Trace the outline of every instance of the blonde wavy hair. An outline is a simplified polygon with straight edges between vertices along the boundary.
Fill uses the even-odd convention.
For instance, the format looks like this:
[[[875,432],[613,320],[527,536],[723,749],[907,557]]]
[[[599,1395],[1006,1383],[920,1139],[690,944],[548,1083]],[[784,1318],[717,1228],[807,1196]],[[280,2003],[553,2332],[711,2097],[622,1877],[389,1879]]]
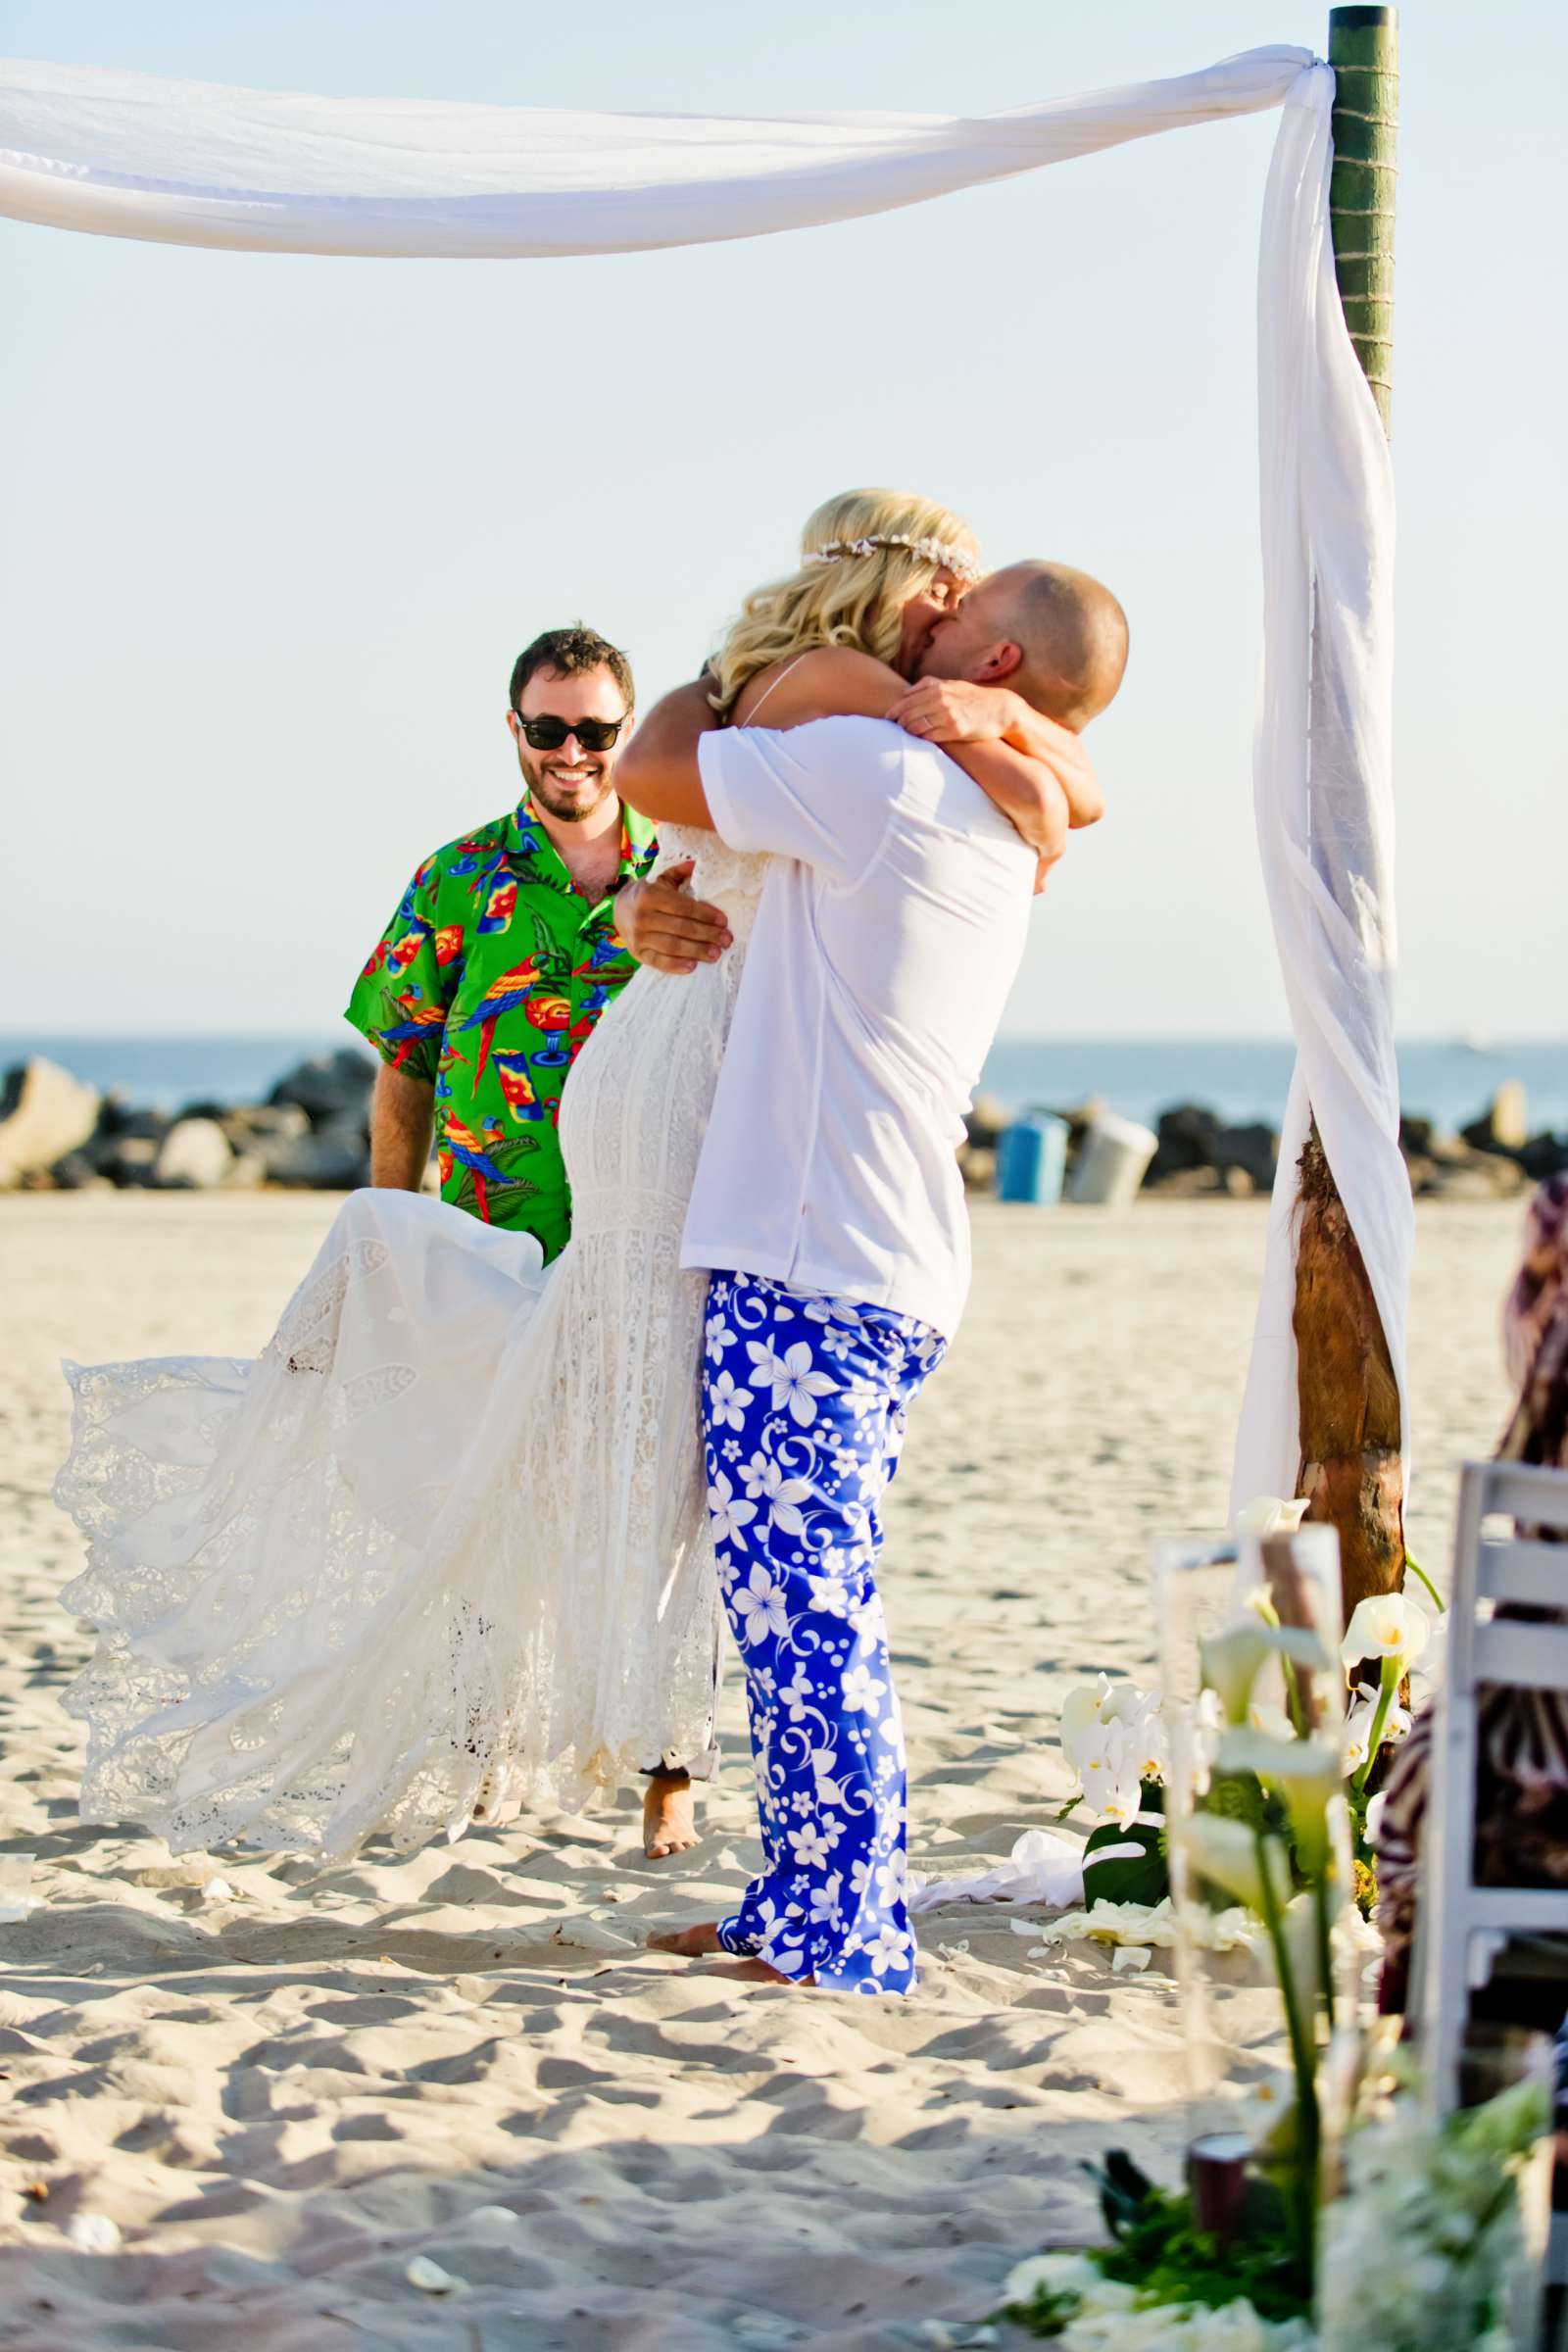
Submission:
[[[978,546],[967,524],[937,503],[897,489],[858,489],[829,498],[809,516],[802,535],[800,568],[757,591],[747,601],[710,666],[716,682],[713,707],[727,711],[751,676],[780,661],[822,646],[847,646],[891,663],[899,652],[904,605],[947,568],[969,578],[979,577]]]

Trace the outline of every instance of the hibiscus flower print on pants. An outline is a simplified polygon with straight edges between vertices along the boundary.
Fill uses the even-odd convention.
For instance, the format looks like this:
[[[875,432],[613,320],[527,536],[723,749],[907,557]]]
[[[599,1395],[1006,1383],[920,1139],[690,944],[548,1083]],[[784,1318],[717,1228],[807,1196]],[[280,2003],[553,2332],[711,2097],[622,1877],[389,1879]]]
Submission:
[[[732,1953],[759,1955],[785,1975],[870,1993],[909,1991],[914,1982],[914,1943],[906,1909],[906,1758],[873,1568],[882,1540],[879,1501],[896,1469],[907,1405],[947,1345],[932,1329],[907,1315],[811,1295],[749,1274],[713,1273],[709,1293],[703,1400],[710,1513],[725,1603],[744,1664],[765,1866],[718,1936]]]

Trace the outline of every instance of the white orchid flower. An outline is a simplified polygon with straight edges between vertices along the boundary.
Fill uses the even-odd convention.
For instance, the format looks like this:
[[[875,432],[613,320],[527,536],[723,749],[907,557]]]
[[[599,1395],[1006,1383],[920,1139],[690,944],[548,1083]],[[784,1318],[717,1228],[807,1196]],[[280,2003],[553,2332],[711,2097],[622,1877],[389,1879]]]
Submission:
[[[1112,1718],[1125,1728],[1130,1760],[1136,1761],[1142,1779],[1163,1778],[1168,1765],[1168,1748],[1159,1693],[1145,1691],[1130,1682],[1113,1687],[1106,1704]]]
[[[1362,1684],[1357,1690],[1356,1697],[1346,1718],[1344,1745],[1346,1777],[1353,1775],[1367,1762],[1369,1743],[1378,1709],[1379,1693]],[[1402,1739],[1408,1734],[1413,1720],[1410,1712],[1391,1699],[1385,1717],[1380,1745]]]
[[[1070,1762],[1075,1760],[1078,1746],[1092,1727],[1100,1727],[1105,1719],[1102,1709],[1111,1688],[1107,1678],[1102,1674],[1097,1685],[1080,1686],[1069,1693],[1061,1708],[1059,1723],[1060,1743]]]
[[[1297,1531],[1302,1523],[1309,1504],[1308,1497],[1288,1498],[1260,1495],[1246,1503],[1232,1520],[1232,1533],[1264,1539]]]
[[[1142,1803],[1142,1774],[1137,1762],[1125,1764],[1119,1777],[1102,1795],[1099,1808],[1102,1819],[1124,1829],[1137,1821]]]
[[[1345,1722],[1342,1748],[1343,1769],[1347,1778],[1353,1776],[1367,1761],[1374,1707],[1358,1703],[1348,1712]]]
[[[1393,1663],[1400,1676],[1423,1654],[1432,1631],[1431,1620],[1401,1592],[1364,1597],[1352,1614],[1342,1644],[1342,1658],[1347,1666],[1353,1666],[1363,1659],[1375,1656]]]
[[[1082,1735],[1075,1759],[1084,1798],[1098,1816],[1124,1823],[1137,1813],[1141,1792],[1141,1778],[1135,1762],[1130,1764],[1124,1728],[1114,1723],[1098,1725]]]
[[[1290,1870],[1283,1844],[1276,1837],[1257,1838],[1248,1824],[1222,1815],[1199,1812],[1173,1832],[1195,1873],[1222,1887],[1260,1916],[1265,1912],[1264,1869],[1268,1871],[1268,1889],[1276,1909],[1282,1913],[1290,1894]]]
[[[1125,1825],[1135,1817],[1140,1807],[1142,1780],[1164,1773],[1165,1744],[1158,1698],[1128,1683],[1114,1686],[1102,1675],[1096,1685],[1082,1686],[1070,1692],[1060,1712],[1060,1739],[1063,1751],[1077,1775],[1082,1794],[1102,1818]]]

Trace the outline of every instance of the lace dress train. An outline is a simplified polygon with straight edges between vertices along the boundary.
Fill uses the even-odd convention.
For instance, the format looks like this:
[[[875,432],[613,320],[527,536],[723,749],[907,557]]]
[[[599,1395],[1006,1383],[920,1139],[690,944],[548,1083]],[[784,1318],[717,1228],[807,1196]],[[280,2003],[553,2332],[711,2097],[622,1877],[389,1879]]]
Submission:
[[[89,1730],[82,1817],[144,1823],[179,1851],[231,1844],[339,1856],[378,1832],[407,1846],[466,1829],[474,1803],[574,1806],[663,1755],[695,1762],[710,1741],[713,1660],[720,1611],[707,1527],[696,1404],[706,1276],[678,1269],[679,1237],[765,861],[666,834],[665,858],[698,853],[697,888],[726,906],[736,947],[687,979],[640,972],[598,1025],[564,1091],[561,1130],[573,1195],[573,1240],[547,1271],[530,1237],[503,1234],[426,1197],[366,1191],[350,1197],[262,1357],[67,1367],[74,1397],[73,1447],[55,1492],[89,1539],[87,1566],[62,1598],[100,1632],[96,1653],[66,1697]]]

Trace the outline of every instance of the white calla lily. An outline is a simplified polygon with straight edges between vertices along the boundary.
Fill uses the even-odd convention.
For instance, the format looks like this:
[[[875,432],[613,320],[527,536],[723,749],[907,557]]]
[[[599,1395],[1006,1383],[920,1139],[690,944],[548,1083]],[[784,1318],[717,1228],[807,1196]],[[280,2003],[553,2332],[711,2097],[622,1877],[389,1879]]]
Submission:
[[[1263,1495],[1252,1498],[1237,1512],[1232,1522],[1232,1533],[1264,1539],[1298,1531],[1303,1520],[1310,1500],[1306,1497],[1287,1498]]]
[[[1432,1631],[1431,1621],[1402,1592],[1369,1596],[1358,1603],[1350,1619],[1342,1646],[1342,1659],[1349,1667],[1370,1656],[1394,1662],[1400,1675],[1424,1652]]]
[[[1200,1643],[1200,1668],[1204,1684],[1217,1694],[1228,1722],[1237,1725],[1246,1722],[1253,1684],[1266,1658],[1274,1654],[1273,1630],[1252,1617]]]
[[[1276,1655],[1308,1672],[1321,1672],[1332,1664],[1319,1638],[1310,1628],[1271,1625],[1249,1611],[1235,1620],[1219,1634],[1200,1643],[1200,1670],[1204,1684],[1218,1694],[1228,1722],[1236,1727],[1248,1723],[1253,1685],[1265,1660]]]
[[[1254,1697],[1249,1709],[1248,1728],[1273,1740],[1289,1741],[1296,1737],[1295,1729],[1286,1710],[1273,1701],[1260,1700]]]
[[[1274,2068],[1247,2087],[1237,2119],[1238,2127],[1251,2142],[1254,2152],[1263,2153],[1272,2150],[1285,2135],[1294,2119],[1297,2106],[1296,2086],[1293,2076]]]
[[[1322,1972],[1324,1928],[1312,1890],[1297,1893],[1285,1907],[1282,1918],[1282,1938],[1290,1982],[1290,1998],[1295,2002],[1298,2016],[1308,2021],[1314,2017],[1323,1991]]]
[[[1268,1890],[1277,1912],[1282,1912],[1290,1895],[1290,1866],[1280,1839],[1266,1836],[1260,1839],[1246,1823],[1215,1813],[1198,1813],[1188,1818],[1174,1833],[1194,1872],[1220,1886],[1262,1917],[1266,1915],[1264,1869],[1268,1871]]]

